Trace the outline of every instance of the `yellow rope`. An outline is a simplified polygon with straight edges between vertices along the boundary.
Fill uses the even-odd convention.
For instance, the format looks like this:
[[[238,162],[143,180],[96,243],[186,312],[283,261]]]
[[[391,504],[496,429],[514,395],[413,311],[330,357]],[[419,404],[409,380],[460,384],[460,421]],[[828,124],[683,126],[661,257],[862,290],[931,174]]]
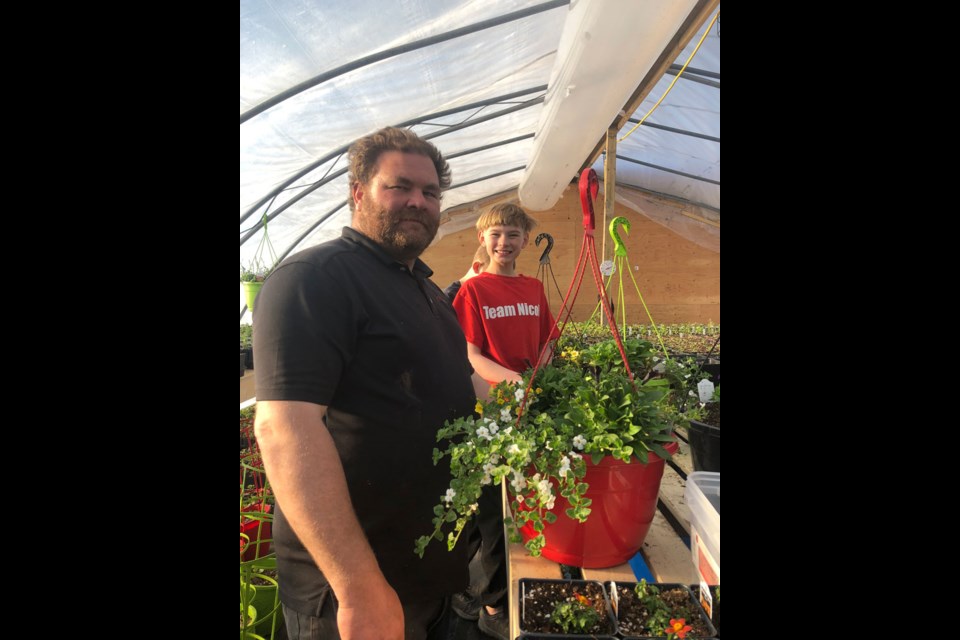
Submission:
[[[713,25],[719,17],[720,12],[718,11],[701,37],[694,50],[690,55],[665,92],[656,103],[630,131],[621,138],[618,138],[618,142],[621,142],[628,138],[658,107],[662,101],[670,92],[677,81],[683,73],[699,49]]]

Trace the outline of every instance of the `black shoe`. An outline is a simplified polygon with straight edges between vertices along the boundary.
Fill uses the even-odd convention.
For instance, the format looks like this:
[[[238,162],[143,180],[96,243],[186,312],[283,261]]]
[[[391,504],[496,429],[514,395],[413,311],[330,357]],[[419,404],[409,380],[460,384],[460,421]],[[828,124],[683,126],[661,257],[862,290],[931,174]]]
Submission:
[[[504,605],[497,614],[489,614],[485,607],[481,608],[478,625],[480,630],[485,633],[500,640],[509,640],[509,625],[508,614]]]
[[[476,596],[469,590],[453,595],[451,599],[451,605],[455,613],[460,617],[467,620],[474,621],[478,620],[481,603],[480,599]]]

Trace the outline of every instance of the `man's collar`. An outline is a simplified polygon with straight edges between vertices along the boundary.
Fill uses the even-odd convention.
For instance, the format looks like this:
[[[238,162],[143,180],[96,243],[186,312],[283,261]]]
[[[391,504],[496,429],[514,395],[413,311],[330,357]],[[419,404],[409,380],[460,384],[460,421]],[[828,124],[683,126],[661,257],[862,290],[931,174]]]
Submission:
[[[342,232],[342,237],[351,241],[355,242],[368,250],[382,262],[388,266],[400,265],[406,268],[406,265],[396,260],[384,251],[382,247],[371,239],[352,227],[343,227]],[[432,276],[433,272],[425,263],[416,257],[413,272],[426,278]]]

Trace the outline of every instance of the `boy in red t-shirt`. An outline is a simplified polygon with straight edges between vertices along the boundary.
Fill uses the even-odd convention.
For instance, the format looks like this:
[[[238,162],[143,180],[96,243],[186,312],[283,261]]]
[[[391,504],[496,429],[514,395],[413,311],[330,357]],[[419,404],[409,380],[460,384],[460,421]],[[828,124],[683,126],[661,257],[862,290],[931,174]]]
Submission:
[[[503,380],[522,382],[522,372],[533,367],[542,351],[545,363],[552,358],[552,341],[558,337],[558,331],[548,305],[542,283],[538,279],[516,273],[517,258],[526,246],[536,221],[515,204],[500,204],[481,215],[476,224],[480,244],[485,248],[490,260],[483,272],[463,282],[453,304],[467,341],[468,357],[475,371],[493,386]],[[508,640],[508,621],[505,609],[507,587],[501,492],[498,487],[484,487],[479,503],[478,521],[482,542],[478,558],[481,566],[480,580],[472,583],[467,593],[453,596],[454,611],[470,620],[479,616],[479,629],[488,634]],[[484,607],[477,608],[477,594]]]

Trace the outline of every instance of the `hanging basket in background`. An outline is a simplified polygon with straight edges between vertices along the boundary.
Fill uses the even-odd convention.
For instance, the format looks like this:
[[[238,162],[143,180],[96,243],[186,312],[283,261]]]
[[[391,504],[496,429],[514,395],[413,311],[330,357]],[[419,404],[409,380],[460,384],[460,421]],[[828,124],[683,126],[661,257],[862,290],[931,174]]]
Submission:
[[[251,261],[245,266],[241,263],[240,270],[240,280],[244,289],[247,308],[253,312],[255,300],[266,278],[278,262],[277,258],[268,235],[266,213],[262,218],[263,234]]]
[[[248,309],[252,312],[254,309],[254,302],[263,284],[263,281],[243,281],[241,283],[244,289]]]

